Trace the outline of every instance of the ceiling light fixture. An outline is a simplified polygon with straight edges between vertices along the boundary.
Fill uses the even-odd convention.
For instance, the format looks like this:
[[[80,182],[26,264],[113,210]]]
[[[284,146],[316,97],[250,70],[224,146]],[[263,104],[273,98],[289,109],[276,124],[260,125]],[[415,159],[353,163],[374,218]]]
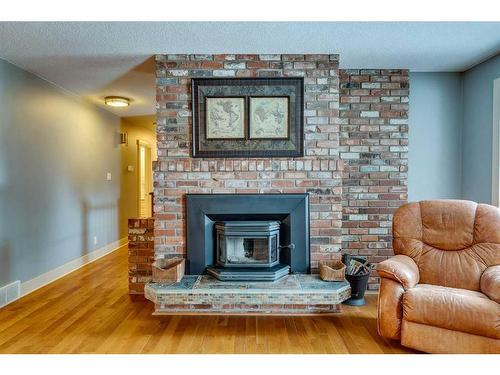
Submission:
[[[109,106],[116,107],[126,107],[130,105],[130,99],[125,97],[115,96],[108,96],[104,98],[104,100],[105,104]]]

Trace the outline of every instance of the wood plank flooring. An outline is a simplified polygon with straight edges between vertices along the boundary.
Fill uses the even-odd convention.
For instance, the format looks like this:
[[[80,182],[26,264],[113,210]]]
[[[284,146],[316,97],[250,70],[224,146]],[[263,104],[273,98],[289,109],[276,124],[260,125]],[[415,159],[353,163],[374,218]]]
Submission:
[[[376,328],[376,295],[368,295],[368,305],[361,307],[344,306],[344,312],[335,316],[283,317],[253,316],[152,316],[153,304],[140,296],[128,296],[127,291],[127,248],[123,247],[117,251],[37,291],[5,307],[0,310],[0,353],[228,353],[288,353],[292,354],[311,353],[412,353],[411,350],[379,337]]]

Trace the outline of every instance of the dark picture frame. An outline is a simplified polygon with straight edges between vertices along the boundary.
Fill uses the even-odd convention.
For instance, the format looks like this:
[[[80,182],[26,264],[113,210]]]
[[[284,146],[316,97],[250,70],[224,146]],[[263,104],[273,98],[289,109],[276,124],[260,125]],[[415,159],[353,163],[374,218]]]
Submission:
[[[193,113],[192,136],[192,156],[196,158],[247,157],[302,157],[304,152],[304,130],[303,117],[304,95],[304,81],[302,77],[274,77],[270,78],[192,78],[192,99]],[[217,138],[207,137],[207,115],[214,115],[207,113],[206,98],[240,98],[245,97],[244,125],[245,123],[245,139],[239,139],[227,137]],[[250,137],[251,122],[250,117],[250,103],[252,98],[284,98],[288,99],[287,127],[287,137],[270,137],[264,138]],[[232,113],[233,119],[242,115]],[[222,121],[226,121],[224,116]]]

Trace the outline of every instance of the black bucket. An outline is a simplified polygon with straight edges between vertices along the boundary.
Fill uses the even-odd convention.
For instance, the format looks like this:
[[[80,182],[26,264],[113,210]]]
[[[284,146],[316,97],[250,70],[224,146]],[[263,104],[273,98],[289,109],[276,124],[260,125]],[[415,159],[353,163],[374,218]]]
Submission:
[[[343,302],[344,304],[354,306],[361,306],[366,304],[364,297],[367,288],[368,282],[370,276],[370,272],[367,273],[359,275],[350,275],[346,273],[345,278],[350,283],[351,289],[351,298]],[[360,261],[364,263],[365,259],[347,254],[343,254],[342,260],[344,264],[348,264],[351,258]]]
[[[354,306],[361,306],[366,304],[364,297],[367,287],[370,274],[371,273],[367,273],[363,275],[350,275],[346,274],[345,276],[346,280],[350,283],[351,289],[351,298],[343,302],[344,304]]]

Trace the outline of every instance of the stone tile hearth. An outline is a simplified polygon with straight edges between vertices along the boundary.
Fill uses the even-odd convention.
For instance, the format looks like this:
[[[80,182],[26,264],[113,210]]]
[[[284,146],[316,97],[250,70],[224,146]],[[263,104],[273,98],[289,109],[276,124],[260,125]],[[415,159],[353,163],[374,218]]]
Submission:
[[[155,303],[155,314],[196,313],[217,313],[234,314],[243,313],[276,314],[284,313],[288,314],[325,313],[331,313],[340,312],[340,304],[350,297],[350,286],[346,281],[338,282],[324,282],[316,275],[297,274],[287,276],[277,281],[271,282],[234,282],[220,281],[208,275],[186,275],[180,282],[171,284],[150,283],[145,286],[145,297]]]

